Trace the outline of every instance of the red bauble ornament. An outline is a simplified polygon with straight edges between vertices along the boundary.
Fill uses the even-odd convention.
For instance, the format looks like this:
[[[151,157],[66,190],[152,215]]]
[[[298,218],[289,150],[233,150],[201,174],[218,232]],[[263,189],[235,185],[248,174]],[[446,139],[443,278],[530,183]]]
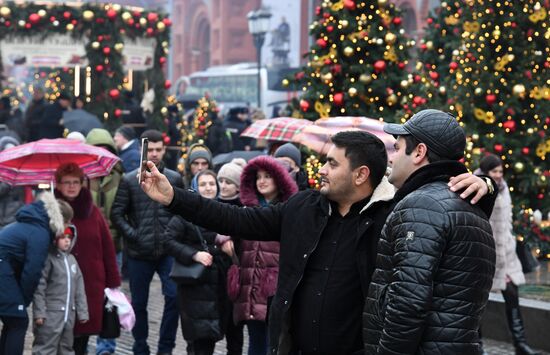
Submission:
[[[9,21],[5,21],[4,25],[7,27],[9,27],[11,24],[11,22]]]
[[[40,20],[40,16],[37,14],[34,13],[29,15],[29,22],[34,25],[36,25]]]
[[[494,151],[498,153],[501,153],[502,152],[504,148],[502,144],[495,144],[494,147]]]
[[[323,38],[319,38],[318,40],[317,38],[316,44],[322,48],[325,48],[327,46],[327,42]]]
[[[104,66],[100,64],[98,64],[97,66],[96,64],[95,70],[100,73],[101,72],[103,72],[104,68]]]
[[[105,21],[105,19],[103,18],[96,18],[96,23],[99,24],[103,24]]]
[[[525,77],[529,79],[532,79],[532,72],[530,70],[526,70],[524,73]]]
[[[330,65],[332,62],[332,60],[328,58],[327,57],[324,61],[325,66],[326,65]]]
[[[116,11],[113,9],[109,9],[106,13],[107,18],[112,21],[114,21],[116,19],[117,15],[117,11]]]
[[[122,110],[117,108],[117,109],[114,110],[114,113],[115,117],[119,118],[120,117],[122,116]]]
[[[311,178],[308,180],[309,187],[310,186],[312,187],[316,185],[316,183],[315,179]]]
[[[342,72],[342,66],[340,64],[336,64],[331,67],[331,72],[334,74],[338,74]]]
[[[147,17],[148,22],[151,23],[158,21],[158,15],[159,14],[152,12],[148,14]]]
[[[63,14],[63,17],[68,20],[69,19],[71,18],[71,13],[69,11],[65,11]]]
[[[522,154],[527,155],[530,153],[530,149],[527,147],[523,147],[522,150]]]
[[[423,43],[420,45],[420,48],[422,51],[426,51],[427,49],[427,45]]]
[[[342,106],[344,102],[344,94],[342,93],[337,93],[333,95],[333,100],[334,104],[338,106]]]
[[[428,18],[427,21],[428,24],[432,24],[433,22],[433,18]]]
[[[321,7],[319,6],[318,5],[315,9],[315,13],[318,17],[320,15],[321,11]]]
[[[413,105],[414,103],[417,107],[418,106],[422,105],[425,101],[425,99],[423,97],[419,96],[415,96],[413,99]]]
[[[169,136],[165,136],[164,135],[163,140],[165,146],[169,146],[170,145],[170,141],[171,141]]]
[[[71,20],[71,24],[76,25],[78,24],[78,21],[76,19],[72,19],[74,20]]]
[[[458,63],[456,62],[452,62],[449,64],[449,68],[452,70],[456,70],[458,67]]]
[[[25,25],[25,29],[29,29],[33,26],[29,23],[26,23]]]
[[[137,18],[139,18],[141,15],[141,11],[137,10],[133,11],[132,15]]]
[[[109,47],[104,47],[103,50],[102,49],[104,55],[106,56],[110,55],[111,51],[111,48]]]
[[[386,67],[386,62],[383,60],[377,60],[374,64],[374,68],[376,72],[381,72],[385,71]]]
[[[540,200],[544,199],[544,194],[540,193],[537,195],[538,200],[539,199]]]
[[[496,95],[492,94],[488,94],[487,96],[486,94],[486,101],[488,105],[492,105],[496,102],[497,98]]]
[[[120,91],[117,89],[111,89],[109,92],[109,97],[110,95],[111,99],[116,100],[120,98]]]
[[[326,28],[327,32],[331,33],[334,29],[334,27],[332,26],[327,26]]]
[[[356,9],[356,5],[354,0],[344,0],[344,7],[349,10],[351,11]]]
[[[310,106],[310,103],[307,101],[302,99],[301,101],[300,99],[300,109],[304,112],[308,111]]]
[[[155,31],[151,28],[147,28],[146,30],[146,34],[149,36],[153,36],[154,32]]]
[[[399,62],[398,64],[398,68],[402,70],[403,69],[407,66],[406,65],[404,62]]]
[[[159,63],[162,65],[166,63],[166,59],[167,61],[166,57],[160,57],[159,59]]]
[[[398,26],[401,25],[402,21],[402,18],[400,17],[396,17],[391,21],[395,24],[394,25]]]
[[[129,26],[133,26],[135,23],[134,19],[132,18],[128,19],[126,22]]]
[[[438,73],[434,71],[430,71],[429,74],[430,78],[433,80],[437,80],[439,78],[439,74]]]
[[[509,129],[512,132],[514,132],[516,128],[516,122],[513,120],[508,120],[502,124],[505,129]]]
[[[168,18],[165,18],[161,21],[166,25],[164,26],[170,27],[172,25],[172,21]]]
[[[414,76],[414,82],[420,82],[421,80],[421,76],[417,74],[417,75]]]
[[[164,84],[164,88],[166,89],[170,89],[171,85],[171,81],[169,80],[165,80]]]
[[[55,16],[52,16],[49,18],[50,22],[54,23],[52,22],[56,21],[56,17]]]

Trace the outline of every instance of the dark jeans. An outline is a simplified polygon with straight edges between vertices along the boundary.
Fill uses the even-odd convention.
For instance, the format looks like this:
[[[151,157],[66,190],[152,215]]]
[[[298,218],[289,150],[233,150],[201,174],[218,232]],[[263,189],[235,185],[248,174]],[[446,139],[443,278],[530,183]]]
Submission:
[[[248,329],[249,337],[249,346],[248,355],[265,355],[268,353],[267,334],[267,326],[266,322],[262,321],[247,321],[246,324]]]
[[[0,319],[3,324],[0,340],[0,355],[23,354],[25,338],[25,336],[29,320],[28,317],[18,317],[0,316]]]
[[[227,355],[242,355],[243,343],[244,342],[243,335],[243,324],[241,321],[239,324],[235,325],[233,321],[232,312],[232,306],[231,308],[231,312],[227,322],[226,331],[226,344]]]
[[[136,259],[128,257],[128,267],[132,305],[134,309],[136,320],[132,333],[134,340],[133,351],[135,355],[150,354],[149,347],[147,343],[148,333],[148,315],[147,308],[150,284],[155,272],[159,275],[162,285],[162,292],[164,296],[164,307],[159,334],[158,352],[162,352],[171,353],[175,345],[175,340],[178,327],[179,314],[176,299],[176,285],[168,276],[172,266],[173,257],[166,256],[156,261],[148,261]]]
[[[73,349],[75,353],[75,355],[84,355],[88,353],[87,348],[89,340],[89,335],[80,335],[74,337],[73,345]]]

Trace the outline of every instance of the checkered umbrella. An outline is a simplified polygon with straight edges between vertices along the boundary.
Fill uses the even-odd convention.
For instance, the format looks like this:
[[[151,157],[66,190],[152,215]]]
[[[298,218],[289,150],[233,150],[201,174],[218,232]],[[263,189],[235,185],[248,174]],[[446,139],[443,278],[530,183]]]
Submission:
[[[331,146],[330,140],[332,136],[341,131],[366,131],[375,135],[383,141],[388,151],[392,151],[395,140],[392,135],[387,134],[383,130],[384,123],[377,120],[364,117],[343,117],[337,117],[323,118],[316,120],[314,124],[304,128],[300,133],[295,136],[293,141],[304,145],[321,154],[326,154]]]
[[[288,142],[293,141],[293,138],[304,129],[304,128],[313,124],[313,122],[308,120],[288,117],[280,117],[276,118],[259,120],[255,122],[245,130],[240,135],[257,139],[263,139]]]

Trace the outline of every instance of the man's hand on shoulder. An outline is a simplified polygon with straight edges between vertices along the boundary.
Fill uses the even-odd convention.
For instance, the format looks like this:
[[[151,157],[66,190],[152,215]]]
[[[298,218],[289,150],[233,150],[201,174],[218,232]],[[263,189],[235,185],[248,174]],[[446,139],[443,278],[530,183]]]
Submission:
[[[461,199],[466,199],[474,195],[471,199],[471,203],[474,204],[478,202],[485,195],[494,193],[494,189],[492,185],[492,181],[469,173],[465,173],[451,178],[448,184],[450,190],[454,192],[464,190],[460,195]]]
[[[169,205],[172,201],[174,197],[174,190],[166,176],[161,173],[157,168],[153,162],[147,161],[147,166],[149,170],[144,172],[142,178],[141,187],[146,194],[152,199],[164,205]]]

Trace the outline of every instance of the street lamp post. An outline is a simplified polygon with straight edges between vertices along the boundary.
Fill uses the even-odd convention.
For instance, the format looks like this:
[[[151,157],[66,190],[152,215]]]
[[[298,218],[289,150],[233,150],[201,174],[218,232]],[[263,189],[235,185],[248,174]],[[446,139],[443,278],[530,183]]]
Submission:
[[[258,10],[249,12],[247,16],[248,21],[249,31],[253,35],[254,46],[256,47],[257,55],[258,70],[257,79],[257,99],[258,107],[261,108],[261,84],[260,86],[261,78],[260,74],[261,70],[261,50],[264,43],[266,34],[269,30],[269,22],[272,15],[269,10],[261,6]]]

